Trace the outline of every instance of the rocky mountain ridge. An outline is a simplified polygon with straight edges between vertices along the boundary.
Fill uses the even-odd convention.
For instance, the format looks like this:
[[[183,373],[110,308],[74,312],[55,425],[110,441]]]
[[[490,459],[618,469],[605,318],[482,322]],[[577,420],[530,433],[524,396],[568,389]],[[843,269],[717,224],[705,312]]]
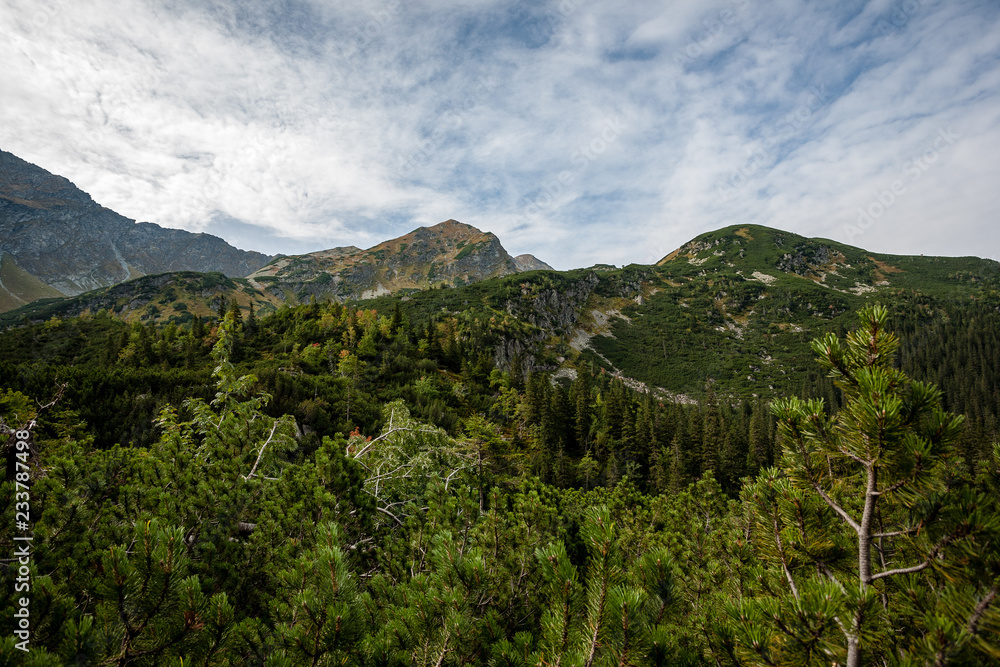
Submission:
[[[354,246],[338,247],[303,255],[274,257],[233,247],[220,238],[134,221],[100,205],[66,178],[51,173],[8,152],[0,151],[0,313],[43,299],[72,297],[140,278],[174,272],[220,273],[230,278],[250,277],[247,287],[262,295],[267,304],[308,301],[311,297],[343,301],[445,286],[460,286],[493,277],[553,268],[531,255],[510,256],[495,235],[452,220],[420,229],[364,250]],[[142,285],[110,294],[149,293],[149,286]],[[157,278],[153,283],[163,286],[165,279]]]
[[[0,151],[0,311],[11,309],[42,297],[71,296],[145,275],[174,271],[220,272],[229,276],[244,276],[267,263],[272,257],[257,252],[240,250],[215,236],[165,228],[146,222],[136,222],[100,205],[66,178],[51,173],[8,152]]]
[[[350,282],[358,276],[385,281],[403,275],[427,280],[428,264],[446,255],[456,266],[495,270],[503,275],[445,289],[400,288],[395,294],[375,297],[357,305],[386,315],[398,308],[413,322],[427,322],[443,331],[462,332],[492,349],[494,365],[506,369],[553,371],[556,378],[571,378],[583,364],[620,378],[629,386],[675,402],[701,394],[710,385],[720,394],[748,397],[766,392],[794,390],[808,379],[809,340],[823,333],[847,330],[858,308],[875,299],[898,312],[940,317],[945,307],[1000,314],[1000,263],[986,259],[888,255],[756,225],[734,225],[698,236],[657,264],[514,273],[494,236],[450,220],[367,250],[339,247],[303,258],[279,258],[255,277],[227,279],[218,274],[173,274],[146,277],[68,299],[45,299],[0,316],[0,327],[49,320],[52,316],[94,315],[102,309],[131,321],[189,323],[194,315],[214,317],[223,301],[247,308],[252,303],[258,314],[317,295],[334,299],[337,289],[370,289],[373,282]]]
[[[342,301],[411,292],[436,287],[457,287],[496,277],[532,270],[552,270],[550,266],[530,255],[521,255],[515,258],[508,254],[496,236],[455,220],[449,220],[429,227],[421,227],[407,234],[364,250],[351,246],[294,256],[277,258],[248,277],[254,285],[284,300],[302,302],[314,297],[318,300],[331,299]]]

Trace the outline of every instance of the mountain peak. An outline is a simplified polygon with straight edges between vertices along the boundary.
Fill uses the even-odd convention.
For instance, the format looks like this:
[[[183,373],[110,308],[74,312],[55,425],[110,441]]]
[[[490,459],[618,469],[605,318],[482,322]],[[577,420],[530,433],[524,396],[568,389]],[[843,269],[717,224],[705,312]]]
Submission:
[[[473,226],[458,221],[450,218],[449,220],[429,226],[423,226],[416,229],[399,239],[411,237],[416,238],[436,238],[461,240],[488,235],[493,236],[488,232],[484,232]]]
[[[449,219],[447,220],[428,227],[428,229],[441,231],[445,231],[461,229],[482,233],[482,232],[473,226],[454,219]]]
[[[152,223],[138,223],[98,204],[66,178],[51,173],[8,152],[0,151],[0,273],[0,311],[16,307],[41,296],[72,295],[115,284],[144,275],[176,271],[220,272],[233,277],[244,276],[266,263],[271,258],[261,253],[239,250],[215,236],[159,227]]]
[[[442,286],[458,286],[528,270],[551,267],[527,255],[521,263],[509,255],[495,235],[450,218],[436,225],[420,227],[402,236],[385,241],[366,250],[354,248],[341,248],[292,257],[278,258],[249,277],[273,293],[290,294],[299,300],[332,298],[339,300],[359,299]]]
[[[539,270],[555,270],[554,268],[530,254],[522,254],[513,258],[520,272]]]
[[[66,178],[53,174],[38,166],[22,159],[11,153],[0,150],[0,197],[21,205],[36,209],[45,209],[68,205],[98,206],[89,195],[78,188]]]
[[[978,258],[958,258],[880,254],[825,238],[810,238],[783,230],[757,225],[744,225],[731,226],[701,234],[660,260],[657,265],[673,275],[708,274],[737,276],[739,280],[755,280],[769,285],[777,283],[787,287],[807,281],[835,292],[858,295],[876,292],[884,288],[926,290],[935,281],[946,283],[963,280],[962,276],[992,277],[998,275],[999,263]]]

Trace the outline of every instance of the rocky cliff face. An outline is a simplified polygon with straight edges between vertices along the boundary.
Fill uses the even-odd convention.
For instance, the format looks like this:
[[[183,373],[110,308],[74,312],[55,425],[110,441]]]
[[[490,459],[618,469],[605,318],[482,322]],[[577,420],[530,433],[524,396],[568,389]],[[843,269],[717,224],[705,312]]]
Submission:
[[[365,250],[349,247],[277,259],[248,277],[255,283],[265,287],[270,293],[287,299],[303,301],[313,296],[320,300],[328,298],[339,300],[359,299],[440,286],[458,286],[522,271],[517,261],[508,254],[496,236],[454,220],[449,220],[430,227],[422,227],[410,233]],[[548,266],[532,258],[538,265]]]
[[[6,152],[0,150],[0,260],[4,272],[0,276],[0,310],[6,310],[41,296],[74,295],[148,274],[187,270],[203,272],[217,271],[229,276],[245,276],[263,265],[272,258],[261,253],[239,250],[216,236],[163,228],[151,223],[138,223],[101,206],[69,181]]]
[[[530,254],[522,254],[514,257],[514,260],[519,272],[524,272],[536,270],[555,270],[551,266]]]

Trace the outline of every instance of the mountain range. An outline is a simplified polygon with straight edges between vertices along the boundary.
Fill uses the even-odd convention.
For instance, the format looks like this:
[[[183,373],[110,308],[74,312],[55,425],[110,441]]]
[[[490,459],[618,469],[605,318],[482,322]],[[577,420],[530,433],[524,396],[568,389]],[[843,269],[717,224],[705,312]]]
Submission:
[[[145,275],[174,271],[216,271],[232,276],[243,276],[262,266],[272,258],[261,253],[237,249],[215,236],[159,227],[151,223],[138,223],[100,205],[65,178],[55,175],[8,152],[0,151],[0,310],[8,310],[43,297],[71,296]]]
[[[57,176],[8,152],[0,151],[0,313],[40,299],[73,296],[150,275],[172,272],[218,272],[231,279],[249,276],[250,289],[259,291],[264,306],[277,301],[297,302],[311,298],[347,300],[421,289],[443,284],[455,286],[508,274],[551,267],[528,254],[511,258],[495,236],[452,220],[427,228],[422,228],[364,251],[351,245],[293,257],[275,256],[237,249],[216,236],[162,228],[150,222],[137,223],[102,206],[64,177]]]
[[[756,225],[734,225],[695,237],[653,265],[607,266],[558,272],[529,255],[510,257],[496,236],[452,219],[364,249],[348,246],[296,256],[270,258],[236,249],[217,238],[135,223],[102,208],[67,181],[4,154],[0,202],[4,257],[2,278],[8,301],[38,299],[0,315],[0,326],[105,312],[133,322],[186,324],[196,317],[213,317],[227,303],[264,312],[311,301],[365,301],[365,308],[385,312],[399,309],[414,322],[455,321],[456,331],[466,327],[491,340],[493,363],[500,368],[552,371],[556,378],[573,378],[582,363],[622,378],[633,387],[677,400],[700,394],[713,383],[722,391],[742,395],[798,389],[808,371],[809,341],[819,333],[843,331],[853,323],[853,313],[872,298],[909,312],[941,313],[960,304],[990,312],[1000,309],[1000,263],[987,259],[890,255]],[[167,245],[145,244],[143,253],[129,243],[145,234]],[[68,230],[77,235],[74,245],[53,238]],[[82,293],[83,288],[102,281],[104,286]],[[97,257],[103,270],[89,269]],[[188,263],[177,272],[180,254]]]
[[[510,256],[495,235],[454,220],[449,220],[430,227],[421,227],[403,236],[384,242],[366,250],[348,246],[297,256],[279,258],[247,276],[252,285],[282,300],[296,302],[307,301],[311,298],[340,300],[365,299],[390,294],[408,293],[437,286],[453,287],[530,270],[552,268],[530,255]]]

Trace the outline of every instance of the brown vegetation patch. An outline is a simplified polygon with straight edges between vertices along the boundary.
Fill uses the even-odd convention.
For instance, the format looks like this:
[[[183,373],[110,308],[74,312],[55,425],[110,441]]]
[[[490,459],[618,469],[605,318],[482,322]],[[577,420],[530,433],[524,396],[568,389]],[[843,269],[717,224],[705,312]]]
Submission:
[[[884,262],[878,260],[870,256],[867,258],[875,264],[875,281],[878,282],[887,281],[887,276],[896,273],[902,273],[904,270]]]
[[[662,265],[678,257],[684,247],[680,247],[671,252],[663,258],[656,264]]]

